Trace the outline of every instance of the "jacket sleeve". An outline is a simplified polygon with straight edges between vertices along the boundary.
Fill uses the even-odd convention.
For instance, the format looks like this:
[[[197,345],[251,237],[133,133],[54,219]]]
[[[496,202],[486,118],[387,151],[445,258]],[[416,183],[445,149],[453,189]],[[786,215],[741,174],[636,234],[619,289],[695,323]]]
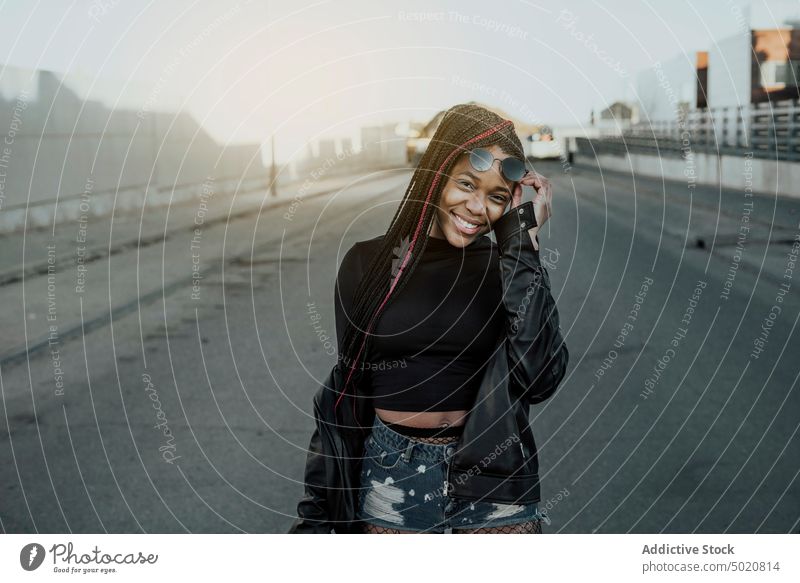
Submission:
[[[536,225],[533,203],[529,200],[505,213],[493,226],[499,250],[504,306],[506,317],[506,343],[509,362],[510,380],[525,397],[530,404],[540,403],[553,395],[565,375],[570,355],[560,331],[558,310],[551,293],[549,276],[546,269],[540,262],[539,252],[534,248],[528,229]]]
[[[321,441],[318,416],[315,403],[315,416],[317,424],[309,443],[304,476],[304,494],[297,506],[297,518],[288,532],[292,534],[307,533],[329,534],[333,527],[328,506],[326,463]],[[345,255],[339,268],[334,287],[334,305],[337,342],[337,356],[340,352],[345,328],[352,314],[353,299],[362,271],[362,264],[358,244],[354,244]]]
[[[297,506],[297,513],[298,517],[290,527],[288,534],[330,534],[333,526],[329,519],[329,512],[327,502],[326,471],[326,465],[318,426],[312,435],[307,453],[304,480],[304,494]]]

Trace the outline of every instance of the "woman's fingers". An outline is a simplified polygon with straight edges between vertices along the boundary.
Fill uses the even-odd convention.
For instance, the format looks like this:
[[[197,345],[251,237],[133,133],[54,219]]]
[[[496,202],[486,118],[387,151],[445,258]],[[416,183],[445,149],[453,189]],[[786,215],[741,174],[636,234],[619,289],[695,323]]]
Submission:
[[[538,189],[543,186],[544,182],[546,179],[541,175],[533,171],[529,171],[520,181],[520,183],[528,185],[533,186]]]
[[[520,184],[524,184],[533,187],[537,195],[547,195],[551,190],[551,185],[548,179],[541,175],[532,172],[521,179]]]
[[[512,197],[512,209],[522,203],[522,185],[532,186],[536,192],[533,199],[538,226],[542,226],[552,215],[552,185],[547,178],[533,171],[529,171],[526,175],[521,178],[514,190]]]
[[[541,175],[531,171],[520,180],[520,184],[528,185],[533,187],[537,195],[545,195],[549,192],[551,192],[551,185],[548,179]]]
[[[537,174],[530,177],[530,185],[534,186],[536,193],[534,197],[534,203],[537,222],[540,227],[552,216],[552,186],[549,180],[543,176]]]
[[[522,192],[522,188],[521,184],[517,184],[514,188],[512,195],[512,201],[511,208],[515,208],[521,204]]]

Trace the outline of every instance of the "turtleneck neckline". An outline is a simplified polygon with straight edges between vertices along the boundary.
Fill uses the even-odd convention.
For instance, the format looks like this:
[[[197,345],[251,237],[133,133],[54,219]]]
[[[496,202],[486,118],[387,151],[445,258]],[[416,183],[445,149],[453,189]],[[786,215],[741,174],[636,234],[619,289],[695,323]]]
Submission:
[[[453,246],[447,239],[430,236],[429,235],[425,251],[451,251],[457,253],[462,253],[467,250],[471,249],[475,247],[480,238],[477,239],[465,247],[459,247]]]
[[[440,238],[429,236],[427,242],[426,248],[442,249],[446,249],[450,248],[453,249],[457,248],[450,244],[448,240],[444,238]]]

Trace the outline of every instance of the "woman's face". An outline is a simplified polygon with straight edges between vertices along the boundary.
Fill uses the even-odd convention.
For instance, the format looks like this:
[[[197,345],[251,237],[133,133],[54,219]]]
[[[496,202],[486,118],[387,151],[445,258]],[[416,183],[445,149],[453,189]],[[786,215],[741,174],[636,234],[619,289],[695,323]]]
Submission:
[[[486,147],[497,159],[489,170],[482,172],[475,170],[470,163],[468,153],[462,154],[454,165],[442,192],[442,196],[429,232],[430,236],[447,239],[450,244],[457,247],[465,247],[491,230],[491,225],[501,217],[511,200],[515,183],[507,180],[500,173],[500,160],[509,156],[496,145]]]

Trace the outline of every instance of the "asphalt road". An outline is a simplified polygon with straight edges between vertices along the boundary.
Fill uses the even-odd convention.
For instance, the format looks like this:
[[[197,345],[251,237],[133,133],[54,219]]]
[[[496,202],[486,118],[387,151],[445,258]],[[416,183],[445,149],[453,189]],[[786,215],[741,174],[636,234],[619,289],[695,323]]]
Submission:
[[[394,172],[288,205],[202,226],[199,236],[191,228],[98,258],[88,266],[86,286],[78,293],[76,268],[63,269],[51,280],[35,271],[0,288],[5,333],[0,351],[0,519],[5,532],[286,532],[302,489],[305,450],[312,428],[311,397],[335,360],[324,333],[334,342],[333,283],[338,262],[352,243],[385,232],[410,176]],[[799,202],[636,179],[578,167],[565,172],[556,162],[536,166],[555,183],[555,214],[540,236],[571,357],[567,377],[554,397],[530,410],[540,458],[543,500],[551,519],[547,532],[797,532],[800,517],[798,360],[799,272],[789,273],[791,244],[800,234]],[[45,246],[26,249],[30,262],[48,260]],[[744,240],[736,238],[742,224],[750,228]],[[25,346],[40,346],[26,355]]]

